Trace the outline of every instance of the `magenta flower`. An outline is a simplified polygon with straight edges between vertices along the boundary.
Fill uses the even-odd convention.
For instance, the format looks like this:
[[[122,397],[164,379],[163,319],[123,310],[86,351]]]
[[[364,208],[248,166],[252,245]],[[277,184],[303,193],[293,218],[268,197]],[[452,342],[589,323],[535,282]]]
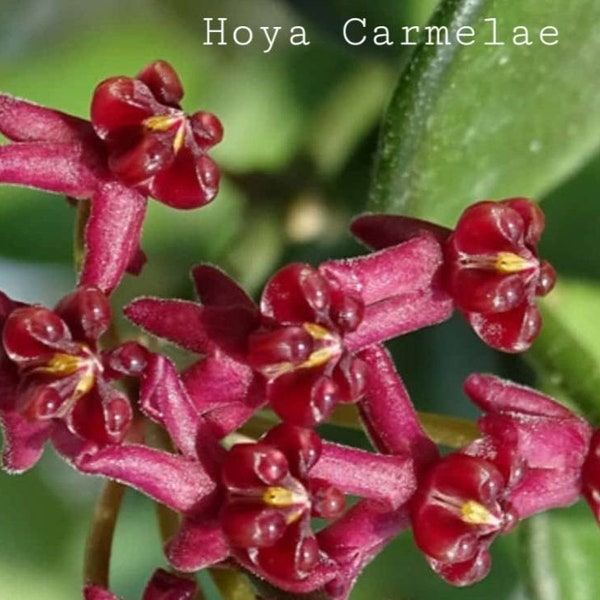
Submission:
[[[382,511],[395,509],[404,504],[417,487],[413,463],[409,456],[383,456],[320,441],[314,432],[287,424],[278,425],[257,442],[237,443],[227,452],[223,449],[192,402],[171,363],[163,357],[153,355],[143,378],[140,394],[142,409],[166,428],[181,453],[175,455],[138,445],[107,446],[78,456],[76,466],[84,472],[113,478],[134,487],[184,515],[181,529],[166,547],[168,560],[181,571],[193,571],[227,560],[233,560],[280,588],[298,594],[318,589],[336,576],[339,567],[321,548],[311,528],[311,517],[336,518],[343,509],[345,493],[367,498]]]
[[[17,472],[30,468],[39,458],[46,440],[51,439],[58,450],[69,459],[86,446],[112,444],[122,442],[132,420],[132,412],[128,399],[110,384],[107,369],[115,376],[132,375],[142,370],[146,353],[136,344],[130,344],[104,356],[98,353],[97,340],[110,323],[110,306],[105,296],[96,288],[85,287],[77,290],[62,299],[52,311],[41,306],[18,304],[0,295],[0,325],[2,329],[2,344],[0,348],[0,414],[5,436],[3,464],[8,471]]]
[[[453,585],[467,585],[480,580],[488,573],[490,566],[489,546],[498,535],[512,529],[518,521],[539,512],[574,503],[582,493],[582,468],[589,448],[591,429],[587,423],[548,397],[533,390],[491,376],[473,375],[466,380],[465,389],[470,398],[486,412],[477,424],[484,435],[459,452],[441,459],[424,476],[411,503],[411,517],[415,541],[435,571]]]
[[[494,348],[508,352],[522,352],[531,345],[541,328],[541,317],[536,304],[536,297],[548,294],[555,284],[555,272],[549,263],[538,258],[537,248],[544,226],[544,215],[535,203],[524,198],[513,198],[497,202],[483,201],[466,208],[453,231],[433,224],[405,217],[386,215],[364,215],[355,220],[352,226],[353,233],[366,244],[377,249],[404,242],[408,238],[427,231],[437,238],[444,251],[443,279],[445,290],[481,338]]]
[[[181,577],[168,572],[162,569],[157,569],[153,575],[143,593],[141,600],[193,600],[195,594],[198,586],[194,580]],[[120,600],[120,598],[104,588],[97,585],[87,584],[84,589],[84,596],[85,600]]]
[[[292,264],[277,272],[266,285],[258,307],[238,285],[214,267],[202,265],[194,269],[193,276],[202,305],[175,300],[138,299],[124,310],[129,318],[149,332],[169,340],[187,349],[207,356],[184,374],[186,385],[209,421],[222,431],[236,427],[266,400],[283,420],[297,425],[310,427],[325,420],[338,402],[357,402],[365,393],[366,366],[357,354],[365,347],[448,318],[452,304],[445,294],[439,293],[436,274],[442,260],[440,245],[430,236],[424,235],[392,248],[360,258],[327,262],[316,268],[303,264]],[[238,406],[237,423],[219,424],[219,409],[225,404]],[[224,386],[231,391],[228,397],[223,391]],[[229,408],[227,414],[232,418],[234,414]]]
[[[205,151],[221,140],[222,130],[219,121],[212,114],[200,112],[188,117],[180,109],[179,102],[184,94],[176,72],[165,61],[156,61],[147,66],[136,78],[120,77],[110,79],[100,84],[94,93],[91,122],[0,93],[0,131],[12,142],[0,147],[0,182],[32,187],[78,199],[91,199],[91,212],[85,232],[86,252],[79,285],[92,285],[109,294],[118,284],[125,270],[139,273],[144,259],[138,247],[148,194],[176,208],[193,208],[209,202],[217,193],[219,175],[216,167]]]

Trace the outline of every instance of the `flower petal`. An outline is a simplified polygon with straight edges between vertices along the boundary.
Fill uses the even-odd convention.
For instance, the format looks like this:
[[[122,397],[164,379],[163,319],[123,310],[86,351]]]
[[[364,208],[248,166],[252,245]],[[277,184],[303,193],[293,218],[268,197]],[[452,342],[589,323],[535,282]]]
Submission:
[[[524,415],[541,416],[572,419],[576,417],[571,411],[549,397],[535,390],[492,375],[478,374],[472,374],[465,380],[464,387],[465,392],[476,405],[486,412],[501,412],[518,413]]]
[[[246,291],[242,288],[231,278],[223,271],[217,267],[206,264],[200,264],[192,268],[191,274],[197,294],[202,304],[206,306],[224,307],[237,306],[241,306],[250,311],[256,312],[258,320],[259,311],[255,304]]]
[[[20,473],[34,466],[41,456],[45,442],[48,440],[52,426],[52,422],[30,421],[19,414],[14,412],[2,411],[0,418],[4,433],[4,445],[2,461],[3,467],[8,473]]]
[[[368,365],[366,392],[365,398],[359,402],[359,408],[363,422],[376,448],[381,452],[412,456],[419,467],[427,464],[438,456],[435,445],[426,435],[421,425],[406,389],[395,368],[392,358],[386,349],[381,346],[374,346],[362,352],[359,356]]]
[[[125,308],[125,313],[128,318],[151,334],[160,337],[188,350],[201,354],[211,354],[220,349],[229,354],[245,354],[246,341],[249,330],[255,326],[256,314],[241,306],[223,307],[205,307],[192,302],[180,300],[166,300],[155,298],[141,298],[134,301]]]
[[[415,491],[417,486],[413,460],[409,455],[395,456],[374,454],[360,449],[346,447],[329,442],[324,442],[320,458],[310,472],[310,476],[322,479],[346,493],[382,502],[386,508],[394,509],[407,501]]]
[[[205,514],[199,519],[185,517],[179,531],[166,546],[165,551],[167,558],[174,567],[185,572],[193,572],[225,560],[229,555],[229,548],[215,513],[214,515]]]
[[[382,511],[379,503],[364,499],[352,507],[338,520],[320,531],[317,535],[320,548],[337,564],[340,573],[325,588],[332,600],[346,600],[356,580],[363,569],[382,549],[389,541],[410,525],[408,511],[405,506],[393,511]]]
[[[354,219],[350,227],[352,234],[365,245],[376,250],[399,244],[427,232],[431,234],[442,244],[452,232],[448,228],[418,219],[404,216],[381,214],[363,214]]]
[[[22,142],[0,146],[0,183],[30,187],[53,193],[57,193],[76,198],[90,198],[97,186],[97,178],[84,159],[81,147],[69,144],[46,142]]]
[[[140,404],[150,416],[158,416],[161,422],[165,426],[177,447],[185,456],[191,457],[195,456],[196,444],[201,416],[192,404],[172,362],[162,355],[152,355],[149,360],[147,369],[140,388]]]
[[[221,437],[234,431],[249,419],[257,409],[266,403],[264,379],[260,376],[256,376],[251,368],[219,352],[213,356],[209,356],[188,368],[183,374],[185,386],[197,409],[210,426],[215,435]]]
[[[97,287],[108,295],[117,286],[137,251],[147,204],[146,199],[139,193],[115,181],[103,185],[94,195],[91,202],[91,211],[85,231],[85,239],[86,245],[84,262],[80,276],[79,285],[91,285]]]
[[[0,93],[0,132],[13,141],[24,142],[83,143],[95,137],[90,122],[37,104],[23,99]]]
[[[83,454],[76,459],[75,467],[83,473],[105,476],[131,486],[154,499],[177,511],[187,511],[215,492],[216,484],[202,469],[199,463],[180,456],[176,456],[157,450],[137,445],[107,446],[97,452]]]

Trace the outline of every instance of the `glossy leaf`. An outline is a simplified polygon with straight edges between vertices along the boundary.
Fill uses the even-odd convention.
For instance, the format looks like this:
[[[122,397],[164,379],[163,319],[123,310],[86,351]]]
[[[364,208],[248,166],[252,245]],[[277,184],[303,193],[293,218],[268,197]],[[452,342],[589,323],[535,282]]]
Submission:
[[[590,512],[585,505],[581,504],[567,510],[541,514],[523,523],[520,528],[522,547],[528,555],[523,563],[525,567],[525,576],[530,600],[594,600],[600,593],[600,572],[597,566],[597,558],[600,551],[600,537]]]
[[[542,312],[544,323],[542,332],[527,356],[537,371],[541,381],[547,391],[575,409],[596,424],[600,421],[600,331],[597,319],[597,312],[600,301],[600,287],[591,283],[563,280],[543,304]]]
[[[451,40],[456,40],[456,29],[467,26],[476,30],[475,38],[461,38],[473,45],[420,44],[401,76],[384,122],[371,194],[372,210],[401,212],[451,225],[463,208],[474,200],[522,195],[539,197],[579,166],[597,147],[600,140],[600,112],[596,109],[600,98],[600,64],[597,59],[600,43],[595,26],[600,15],[600,4],[592,0],[562,3],[533,0],[506,2],[499,0],[444,0],[430,23],[448,27]],[[559,32],[557,45],[544,45],[540,40],[540,29],[553,25]],[[525,41],[522,30],[514,27],[528,27],[530,45],[515,45]],[[546,36],[546,42],[557,41]]]

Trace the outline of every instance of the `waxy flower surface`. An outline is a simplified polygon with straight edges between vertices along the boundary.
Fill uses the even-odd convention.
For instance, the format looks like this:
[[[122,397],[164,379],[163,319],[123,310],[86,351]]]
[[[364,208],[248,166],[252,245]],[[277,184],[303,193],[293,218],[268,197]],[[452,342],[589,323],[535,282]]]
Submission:
[[[492,376],[472,374],[465,383],[465,392],[485,412],[477,423],[483,435],[459,452],[443,458],[426,473],[411,503],[411,516],[415,540],[436,572],[454,585],[467,585],[482,579],[490,569],[489,546],[496,536],[513,528],[518,521],[542,511],[575,503],[582,493],[582,468],[590,446],[591,428],[585,421],[550,398],[533,390]]]
[[[91,210],[85,231],[85,256],[80,278],[80,285],[93,285],[108,293],[118,284],[126,269],[138,273],[144,260],[139,243],[148,194],[176,208],[193,208],[209,202],[217,193],[219,177],[217,168],[205,151],[221,140],[223,128],[212,114],[199,112],[188,118],[178,106],[184,91],[173,68],[162,60],[149,64],[136,78],[120,77],[103,81],[94,92],[91,122],[5,94],[0,94],[0,131],[12,142],[0,147],[0,182],[31,187],[81,200],[91,200]]]
[[[339,402],[357,402],[365,393],[365,366],[357,354],[370,345],[448,318],[453,305],[448,297],[438,293],[435,277],[442,260],[439,244],[430,236],[422,236],[390,249],[355,259],[327,262],[316,268],[303,264],[294,264],[279,270],[266,284],[260,303],[257,307],[239,286],[216,268],[201,264],[192,271],[200,303],[145,298],[134,301],[125,311],[129,318],[149,332],[169,340],[182,347],[207,356],[185,373],[184,378],[192,396],[198,399],[199,407],[218,428],[232,426],[218,424],[220,405],[237,403],[239,424],[266,400],[283,420],[301,426],[312,426],[323,421]],[[229,396],[217,389],[229,381]]]
[[[232,558],[246,568],[283,589],[300,593],[320,588],[337,574],[337,566],[320,547],[312,530],[311,517],[336,518],[343,510],[345,493],[367,498],[382,510],[393,510],[404,504],[417,485],[411,456],[384,456],[320,441],[312,431],[287,424],[277,426],[256,442],[236,443],[227,451],[219,444],[187,393],[172,364],[163,357],[152,356],[143,379],[140,393],[143,410],[165,426],[181,453],[176,455],[135,444],[107,447],[79,455],[76,466],[84,472],[106,476],[129,484],[184,515],[181,528],[165,549],[169,560],[179,570],[192,571]]]
[[[2,330],[2,344],[0,348],[0,413],[5,434],[4,467],[10,471],[22,471],[32,466],[39,458],[46,440],[51,439],[59,450],[69,458],[86,445],[100,445],[118,443],[124,438],[132,419],[131,407],[125,395],[113,387],[105,377],[103,359],[98,352],[97,340],[110,324],[110,308],[107,298],[97,288],[83,287],[63,298],[52,311],[42,306],[19,305],[2,296],[2,313],[0,319]],[[143,355],[138,354],[138,359],[143,361]]]
[[[389,215],[365,215],[356,219],[352,226],[353,233],[361,240],[376,249],[400,243],[413,236],[427,232],[435,236],[443,249],[444,263],[441,272],[445,290],[479,336],[491,347],[508,352],[522,352],[528,348],[541,330],[541,318],[535,299],[550,292],[555,282],[555,272],[549,263],[538,258],[537,248],[544,226],[544,215],[535,203],[525,198],[513,198],[496,202],[488,201],[478,202],[465,210],[453,230],[415,219]]]

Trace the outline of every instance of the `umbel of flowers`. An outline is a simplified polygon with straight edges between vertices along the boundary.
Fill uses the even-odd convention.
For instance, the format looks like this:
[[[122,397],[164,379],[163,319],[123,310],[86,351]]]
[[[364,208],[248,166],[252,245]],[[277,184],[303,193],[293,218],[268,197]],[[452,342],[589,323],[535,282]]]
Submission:
[[[600,502],[599,437],[585,421],[545,395],[491,375],[472,374],[465,382],[465,392],[481,411],[477,437],[445,457],[426,434],[383,342],[417,329],[439,324],[458,310],[485,344],[506,352],[523,352],[533,343],[542,325],[536,299],[549,293],[555,282],[555,270],[536,253],[545,218],[536,203],[524,198],[477,202],[465,210],[453,230],[420,220],[390,215],[361,215],[350,228],[372,251],[362,256],[313,265],[297,263],[282,267],[268,280],[257,303],[219,267],[200,263],[191,273],[198,300],[141,297],[122,309],[135,326],[190,352],[194,358],[181,373],[167,356],[149,350],[135,340],[112,342],[110,297],[126,271],[140,273],[145,259],[139,245],[147,196],[178,209],[199,208],[217,194],[220,171],[206,152],[222,139],[222,126],[216,116],[201,110],[188,116],[180,106],[184,90],[174,69],[164,61],[155,61],[134,77],[112,77],[100,83],[93,94],[90,122],[0,93],[0,130],[11,141],[0,147],[0,182],[38,188],[91,204],[82,246],[84,256],[76,287],[52,308],[21,303],[0,292],[0,416],[4,433],[3,467],[12,473],[34,466],[47,441],[79,472],[113,479],[138,490],[178,514],[178,525],[165,544],[165,559],[176,572],[156,570],[142,595],[144,600],[191,600],[198,589],[192,574],[203,568],[229,568],[252,574],[263,598],[317,591],[332,600],[347,599],[361,570],[401,531],[412,528],[414,540],[433,570],[452,585],[467,585],[482,579],[490,569],[489,549],[494,539],[535,513],[571,504],[583,494],[598,519]],[[368,451],[328,442],[314,430],[344,404],[353,404],[373,447]],[[86,600],[116,600],[105,580],[87,580],[84,591]],[[167,433],[171,441],[162,448],[146,444],[142,426],[150,421]],[[248,437],[259,423],[263,434]],[[359,499],[347,509],[348,495]]]

